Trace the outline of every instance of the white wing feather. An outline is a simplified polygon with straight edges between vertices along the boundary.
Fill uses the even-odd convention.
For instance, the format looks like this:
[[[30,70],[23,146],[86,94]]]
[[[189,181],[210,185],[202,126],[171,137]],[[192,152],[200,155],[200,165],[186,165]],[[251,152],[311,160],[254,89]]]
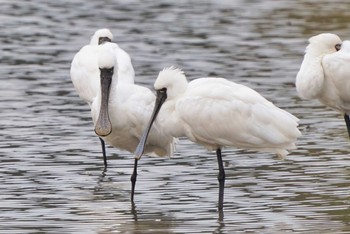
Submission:
[[[255,91],[245,86],[241,85],[219,78],[204,78],[191,81],[188,87],[188,95],[185,94],[177,103],[176,108],[184,124],[187,136],[192,140],[201,143],[210,149],[214,149],[219,146],[234,146],[244,148],[266,148],[266,151],[275,152],[285,154],[285,149],[294,148],[294,142],[300,134],[299,130],[296,128],[298,119],[289,113],[278,108],[268,101]],[[196,116],[195,120],[192,116]]]
[[[81,98],[91,106],[93,99],[97,94],[99,87],[99,70],[97,64],[97,58],[96,54],[98,53],[98,46],[87,45],[82,48],[74,57],[72,61],[71,66],[70,73],[73,85]]]

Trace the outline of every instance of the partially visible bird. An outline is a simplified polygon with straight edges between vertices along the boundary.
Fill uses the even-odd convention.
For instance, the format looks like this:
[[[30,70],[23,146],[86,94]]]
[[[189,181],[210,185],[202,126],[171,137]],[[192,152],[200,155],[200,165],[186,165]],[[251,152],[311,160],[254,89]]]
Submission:
[[[295,141],[301,134],[298,128],[298,118],[274,105],[252,89],[245,86],[227,80],[223,78],[198,78],[188,83],[185,75],[179,68],[169,67],[160,72],[154,84],[154,88],[157,92],[157,101],[154,112],[135,153],[135,158],[140,158],[143,152],[144,144],[147,140],[147,135],[155,118],[162,127],[164,132],[175,137],[186,137],[210,150],[216,150],[219,169],[218,179],[220,187],[219,194],[219,210],[223,208],[223,196],[225,175],[221,152],[223,147],[231,146],[250,150],[275,153],[282,157],[288,154],[287,150],[296,148]]]
[[[113,35],[109,29],[99,29],[93,35],[89,44],[81,48],[78,53],[74,57],[71,66],[70,73],[73,84],[80,97],[91,106],[93,100],[97,95],[100,86],[99,71],[97,59],[99,52],[99,46],[106,42],[111,42],[113,39]],[[134,83],[134,75],[135,75],[130,56],[122,49],[115,43],[113,43],[114,53],[117,60],[120,65],[118,71],[120,79],[124,79],[125,82]],[[101,137],[100,139],[102,146],[104,164],[107,168],[107,161],[105,149],[105,144]]]
[[[324,33],[314,36],[309,39],[309,44],[306,48],[305,55],[299,71],[296,77],[296,88],[299,96],[304,99],[317,99],[325,105],[334,109],[343,115],[346,123],[349,136],[350,136],[350,122],[349,118],[350,112],[350,41],[345,41],[343,42],[337,35],[329,33]]]
[[[152,113],[156,97],[149,89],[126,81],[120,77],[119,70],[119,61],[114,55],[114,45],[107,42],[100,46],[100,52],[98,58],[98,66],[100,71],[99,75],[101,84],[96,97],[93,101],[91,108],[92,116],[94,122],[96,134],[103,138],[109,144],[120,149],[125,150],[130,152],[134,152],[140,140],[142,134]],[[175,139],[170,135],[164,132],[161,126],[156,122],[154,127],[151,131],[148,140],[145,144],[144,150],[146,154],[156,156],[172,156],[175,145]],[[131,200],[133,201],[137,173],[133,173],[131,178],[132,186]],[[137,164],[137,160],[135,159],[134,171],[136,172]]]

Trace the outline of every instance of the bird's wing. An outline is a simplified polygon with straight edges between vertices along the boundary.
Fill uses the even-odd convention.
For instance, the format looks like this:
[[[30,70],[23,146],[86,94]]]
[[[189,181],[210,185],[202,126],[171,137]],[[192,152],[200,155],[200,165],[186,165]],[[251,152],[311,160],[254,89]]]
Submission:
[[[189,138],[194,141],[205,142],[209,144],[225,146],[234,146],[250,148],[255,147],[259,148],[264,146],[267,148],[290,142],[292,138],[294,139],[301,134],[296,128],[298,119],[289,113],[278,108],[268,101],[255,91],[245,86],[222,80],[217,79],[215,80],[210,80],[206,83],[198,84],[192,83],[189,87],[187,95],[180,99],[176,105],[176,109],[185,126],[186,131]]]
[[[129,54],[118,46],[115,48],[116,58],[117,56],[118,70],[118,79],[128,83],[134,83],[134,79],[135,75],[134,69]]]
[[[71,66],[70,73],[72,82],[76,90],[81,98],[85,101],[90,104],[92,103],[94,97],[97,95],[99,86],[99,70],[97,64],[97,55],[96,57],[98,46],[92,46],[88,45],[83,47],[74,57],[72,61]]]

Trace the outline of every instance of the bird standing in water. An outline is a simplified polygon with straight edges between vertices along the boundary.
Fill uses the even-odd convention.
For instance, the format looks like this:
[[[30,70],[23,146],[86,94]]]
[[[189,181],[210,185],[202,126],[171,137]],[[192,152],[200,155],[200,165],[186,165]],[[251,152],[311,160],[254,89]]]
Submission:
[[[275,153],[282,157],[288,154],[288,149],[294,149],[296,140],[301,134],[298,128],[298,118],[274,105],[252,89],[247,87],[227,80],[223,78],[199,78],[188,83],[185,75],[179,68],[169,67],[160,72],[154,84],[157,96],[153,114],[147,127],[135,152],[135,159],[141,158],[148,133],[152,128],[152,124],[155,118],[162,128],[164,132],[175,137],[186,137],[210,150],[216,151],[219,170],[218,178],[219,182],[219,197],[218,208],[222,211],[223,205],[225,174],[221,152],[223,147],[231,146],[250,150]]]
[[[106,42],[111,42],[113,39],[113,35],[109,29],[99,29],[93,35],[89,44],[81,48],[79,52],[75,55],[71,64],[70,75],[74,86],[80,97],[91,106],[93,100],[97,95],[100,85],[100,79],[97,59],[99,52],[99,46]],[[134,83],[134,79],[135,73],[132,65],[130,56],[114,42],[114,52],[119,64],[118,72],[120,78],[132,84]],[[102,138],[100,137],[102,148],[105,169],[107,166],[107,161],[105,148],[105,144]]]
[[[343,115],[345,120],[349,137],[350,137],[350,118],[349,120],[350,111],[350,41],[345,41],[343,42],[337,35],[329,33],[324,33],[314,36],[309,39],[309,44],[306,48],[305,55],[299,71],[296,77],[296,88],[299,96],[304,99],[317,99],[325,105],[337,111]]]
[[[118,61],[114,54],[114,45],[107,42],[100,46],[100,53],[98,57],[98,65],[100,72],[100,88],[96,97],[93,101],[91,108],[92,116],[95,127],[96,134],[103,138],[106,142],[113,146],[130,152],[134,152],[140,140],[140,138],[151,116],[156,97],[149,89],[126,81],[119,74]],[[161,126],[156,122],[154,128],[150,131],[149,138],[144,147],[145,154],[152,156],[172,156],[175,145],[175,139],[170,135],[164,132]],[[132,186],[131,200],[133,201],[137,173],[134,173],[131,178]],[[136,171],[137,165],[137,161],[135,158],[134,171]]]

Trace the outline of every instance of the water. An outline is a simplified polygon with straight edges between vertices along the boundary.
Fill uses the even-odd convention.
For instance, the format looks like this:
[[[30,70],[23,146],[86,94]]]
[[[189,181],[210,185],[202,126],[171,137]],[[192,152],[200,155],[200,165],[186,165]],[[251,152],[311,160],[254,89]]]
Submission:
[[[195,1],[147,1],[127,0],[117,1],[43,1],[1,1],[0,13],[0,62],[0,119],[0,233],[200,233],[350,233],[350,196],[349,189],[350,179],[349,140],[341,116],[315,101],[304,101],[297,98],[294,82],[308,37],[323,32],[334,32],[343,38],[349,38],[350,3],[344,0],[256,1]],[[225,205],[223,213],[217,212],[217,164],[215,154],[184,140],[172,159],[152,158],[145,157],[140,161],[135,208],[130,205],[130,178],[133,160],[129,153],[108,147],[109,169],[104,171],[98,138],[94,134],[88,107],[77,95],[70,81],[69,68],[73,56],[89,39],[95,29],[109,27],[116,36],[116,41],[132,56],[138,82],[150,88],[158,72],[165,66],[176,65],[183,68],[190,79],[207,76],[221,76],[252,87],[279,106],[301,118],[300,130],[304,133],[298,142],[298,148],[282,161],[267,153],[255,153],[232,148],[224,150],[224,160],[226,171]]]

